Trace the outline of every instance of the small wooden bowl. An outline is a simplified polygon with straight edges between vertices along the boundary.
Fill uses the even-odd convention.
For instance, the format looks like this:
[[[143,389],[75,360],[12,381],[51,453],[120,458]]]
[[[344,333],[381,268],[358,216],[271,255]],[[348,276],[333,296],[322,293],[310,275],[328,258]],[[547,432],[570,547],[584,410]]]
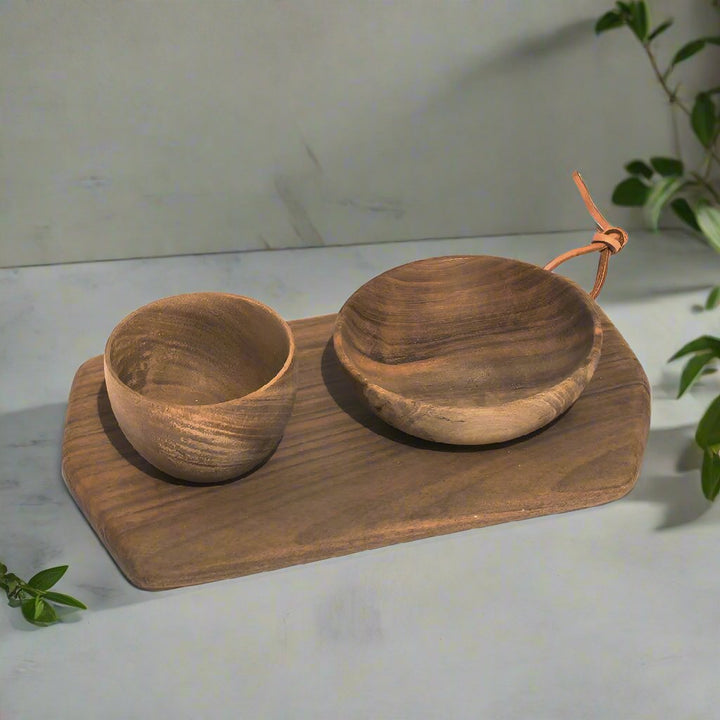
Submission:
[[[504,258],[484,256],[450,256],[417,261],[389,270],[365,284],[349,298],[338,315],[334,332],[334,345],[338,359],[359,387],[373,411],[391,425],[411,435],[438,442],[466,445],[495,443],[517,438],[545,426],[572,405],[591,378],[600,358],[602,331],[597,306],[583,290],[568,280],[532,264]]]
[[[109,337],[104,354],[104,372],[109,399],[120,428],[137,452],[153,465],[175,478],[200,483],[218,482],[238,477],[265,461],[279,443],[292,409],[297,386],[294,337],[288,324],[270,308],[251,298],[228,294],[205,292],[164,298],[140,308],[122,320]]]

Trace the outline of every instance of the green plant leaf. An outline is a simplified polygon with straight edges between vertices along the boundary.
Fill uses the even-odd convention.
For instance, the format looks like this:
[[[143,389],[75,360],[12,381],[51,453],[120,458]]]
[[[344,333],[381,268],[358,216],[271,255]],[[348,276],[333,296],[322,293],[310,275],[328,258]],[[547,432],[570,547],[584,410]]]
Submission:
[[[68,569],[68,565],[50,568],[40,571],[29,580],[27,584],[38,590],[47,590],[56,584]]]
[[[652,167],[661,175],[665,177],[670,177],[681,176],[684,171],[683,163],[678,159],[667,157],[654,157],[650,159]]]
[[[631,7],[632,3],[622,2],[624,1],[620,0],[616,2],[616,7],[623,13],[630,15],[632,14],[632,9]]]
[[[701,51],[705,47],[706,43],[704,39],[697,39],[687,43],[678,50],[671,61],[671,67],[691,57]]]
[[[650,192],[650,187],[646,185],[637,177],[631,177],[621,182],[615,187],[612,197],[612,202],[621,206],[640,206],[644,205]]]
[[[58,621],[57,611],[48,603],[38,598],[41,607],[40,612],[36,617],[35,622],[40,625],[48,625]]]
[[[625,23],[621,15],[617,12],[613,10],[606,13],[596,22],[595,29],[595,33],[599,35],[603,32],[623,26]]]
[[[695,209],[696,219],[702,233],[709,243],[715,250],[720,251],[720,207],[710,204],[706,199],[700,199],[697,203]]]
[[[700,231],[700,228],[695,217],[695,214],[688,202],[685,198],[676,198],[670,205],[670,206],[677,216],[695,231]]]
[[[34,615],[34,619],[37,620],[43,611],[45,604],[43,600],[38,596],[36,596],[33,601],[34,605],[34,609],[33,611]]]
[[[717,452],[713,449],[706,448],[703,455],[703,461],[701,475],[701,484],[703,493],[708,500],[714,501],[720,492],[720,458]]]
[[[23,602],[21,606],[21,611],[24,617],[28,622],[35,623],[35,599],[30,599]]]
[[[710,351],[714,352],[717,357],[720,357],[720,338],[712,336],[704,335],[687,343],[670,358],[668,362],[671,362],[689,354],[700,352]]]
[[[699,93],[696,98],[691,115],[691,123],[693,130],[703,146],[707,148],[712,144],[714,138],[715,122],[715,106],[708,93]]]
[[[631,4],[631,15],[628,23],[634,33],[641,43],[645,43],[648,37],[649,25],[649,16],[645,0],[639,0]]]
[[[695,231],[699,232],[700,228],[697,222],[694,211],[685,197],[677,197],[670,203],[670,207],[676,216],[681,220],[690,228]]]
[[[22,603],[21,609],[22,613],[26,620],[34,625],[41,626],[46,626],[57,621],[58,617],[56,611],[48,604],[38,597],[27,600]]]
[[[683,187],[685,182],[683,178],[673,177],[667,177],[660,180],[652,186],[648,194],[645,204],[646,215],[648,223],[653,230],[657,230],[660,215],[662,210],[672,197],[677,192]]]
[[[710,310],[715,308],[720,302],[720,286],[715,286],[708,295],[704,306],[706,310]]]
[[[714,367],[704,368],[701,374],[702,375],[708,375],[717,373],[718,369],[718,368]]]
[[[705,412],[698,425],[695,436],[696,443],[704,449],[720,444],[720,395],[714,399]]]
[[[673,23],[673,19],[668,19],[662,23],[653,30],[648,37],[648,42],[653,40],[668,29]]]
[[[7,567],[2,563],[0,563],[0,577],[5,575],[7,571]]]
[[[633,160],[624,166],[626,171],[631,175],[640,176],[650,179],[653,174],[653,169],[647,165],[643,160]]]
[[[87,606],[82,602],[71,596],[51,591],[47,591],[43,597],[45,600],[49,600],[58,604],[69,606],[81,609],[87,609]]]
[[[682,372],[680,380],[678,393],[677,397],[680,398],[692,385],[697,379],[706,365],[717,357],[715,352],[711,352],[700,353],[695,355],[689,359]]]

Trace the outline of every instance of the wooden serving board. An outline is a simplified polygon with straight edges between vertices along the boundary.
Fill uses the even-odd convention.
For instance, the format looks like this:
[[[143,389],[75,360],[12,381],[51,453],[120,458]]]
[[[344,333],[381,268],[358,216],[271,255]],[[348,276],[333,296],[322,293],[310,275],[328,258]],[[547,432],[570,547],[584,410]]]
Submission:
[[[522,439],[484,448],[440,445],[406,436],[375,418],[356,394],[336,359],[330,340],[335,315],[292,321],[299,352],[300,386],[294,411],[279,448],[266,464],[243,478],[223,485],[194,486],[174,481],[152,467],[133,450],[116,424],[105,389],[101,356],[90,359],[79,368],[70,391],[62,453],[62,470],[65,483],[85,516],[128,579],[140,588],[156,590],[215,581],[440,534],[602,504],[627,494],[637,479],[649,428],[650,397],[647,379],[635,356],[612,324],[605,317],[602,357],[591,383],[572,408],[548,427]]]

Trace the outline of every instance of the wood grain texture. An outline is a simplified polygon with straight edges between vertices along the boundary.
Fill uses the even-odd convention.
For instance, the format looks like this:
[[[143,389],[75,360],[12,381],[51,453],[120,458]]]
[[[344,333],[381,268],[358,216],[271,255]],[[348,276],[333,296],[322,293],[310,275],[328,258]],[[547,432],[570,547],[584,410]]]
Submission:
[[[104,353],[104,373],[110,403],[121,429],[136,451],[153,465],[176,478],[199,483],[216,482],[235,478],[265,461],[278,445],[292,410],[297,384],[294,338],[288,324],[270,308],[252,299],[231,294],[206,292],[173,296],[152,302],[127,316],[111,333]]]
[[[604,318],[604,351],[592,381],[572,408],[545,429],[520,440],[480,448],[440,445],[410,437],[384,423],[368,409],[334,356],[331,339],[335,315],[290,322],[296,337],[300,374],[298,396],[282,442],[267,463],[242,480],[218,486],[177,485],[142,459],[126,441],[112,414],[103,382],[102,357],[93,358],[79,368],[71,389],[63,444],[62,476],[79,507],[129,580],[144,589],[164,589],[233,577],[430,536],[591,506],[617,499],[630,491],[637,477],[648,433],[650,400],[646,375],[617,330]]]
[[[581,288],[568,280],[525,262],[486,256],[450,256],[417,261],[392,269],[368,282],[352,295],[338,314],[333,343],[340,361],[363,393],[370,407],[389,424],[414,436],[438,442],[469,445],[501,442],[514,439],[544,427],[574,403],[594,373],[601,352],[602,328],[596,305]]]

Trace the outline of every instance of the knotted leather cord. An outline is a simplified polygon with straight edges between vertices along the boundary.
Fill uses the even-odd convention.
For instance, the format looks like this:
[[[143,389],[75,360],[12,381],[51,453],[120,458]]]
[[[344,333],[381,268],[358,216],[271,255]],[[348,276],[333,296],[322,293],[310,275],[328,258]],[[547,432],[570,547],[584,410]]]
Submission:
[[[545,266],[546,270],[551,271],[567,260],[582,255],[597,251],[600,253],[597,272],[594,286],[590,293],[591,298],[596,298],[599,294],[607,276],[609,257],[618,252],[624,247],[628,239],[627,233],[622,229],[611,225],[600,212],[593,200],[579,172],[575,171],[573,177],[589,213],[596,222],[596,231],[590,244],[586,246],[568,251],[557,257]]]

